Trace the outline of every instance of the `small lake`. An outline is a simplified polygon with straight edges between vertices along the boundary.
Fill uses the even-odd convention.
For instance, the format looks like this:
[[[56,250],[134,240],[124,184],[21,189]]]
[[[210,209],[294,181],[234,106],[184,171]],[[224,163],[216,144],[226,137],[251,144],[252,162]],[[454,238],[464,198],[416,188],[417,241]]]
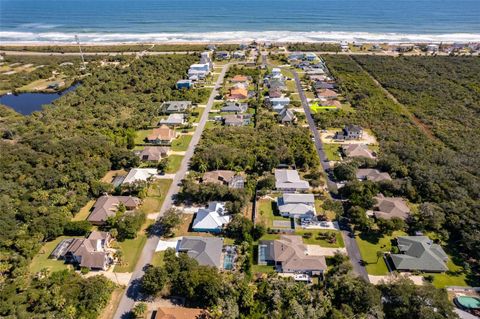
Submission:
[[[77,88],[81,84],[79,83],[74,85],[61,92],[55,93],[20,93],[16,95],[14,94],[0,96],[0,104],[2,104],[10,107],[19,113],[24,115],[28,115],[35,111],[40,111],[43,105],[51,104],[54,101],[63,95]]]

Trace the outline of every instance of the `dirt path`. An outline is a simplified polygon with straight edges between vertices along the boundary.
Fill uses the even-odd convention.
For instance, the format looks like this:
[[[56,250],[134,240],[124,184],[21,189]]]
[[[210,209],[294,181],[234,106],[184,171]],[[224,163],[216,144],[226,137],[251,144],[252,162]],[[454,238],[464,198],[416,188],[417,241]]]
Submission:
[[[386,95],[389,99],[399,106],[403,114],[405,114],[413,124],[419,128],[428,138],[436,142],[442,143],[433,133],[429,127],[429,126],[424,123],[418,118],[404,105],[398,101],[396,97],[389,92],[378,80],[361,65],[354,59],[350,57],[372,80]]]

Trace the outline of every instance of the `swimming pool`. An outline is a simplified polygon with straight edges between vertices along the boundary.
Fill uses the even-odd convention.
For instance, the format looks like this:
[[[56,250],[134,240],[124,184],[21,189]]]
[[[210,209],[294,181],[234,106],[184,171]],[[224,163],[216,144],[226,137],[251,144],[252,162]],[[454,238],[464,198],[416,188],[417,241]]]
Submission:
[[[224,264],[223,268],[226,270],[232,270],[233,268],[235,255],[233,254],[226,254],[224,257]]]
[[[456,303],[462,307],[466,309],[472,310],[475,309],[480,309],[480,299],[475,297],[465,296],[459,296],[455,298]]]

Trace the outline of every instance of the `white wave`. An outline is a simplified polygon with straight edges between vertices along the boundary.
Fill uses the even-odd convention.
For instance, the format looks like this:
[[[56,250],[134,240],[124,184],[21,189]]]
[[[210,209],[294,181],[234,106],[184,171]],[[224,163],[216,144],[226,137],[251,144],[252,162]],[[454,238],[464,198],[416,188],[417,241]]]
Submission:
[[[199,42],[205,43],[210,42],[234,42],[249,41],[294,42],[335,42],[339,41],[384,42],[396,43],[403,42],[480,42],[480,34],[468,33],[424,34],[386,33],[352,32],[326,32],[262,31],[258,32],[244,31],[233,31],[231,32],[180,33],[79,33],[80,40],[84,43],[122,43],[145,42],[168,43]],[[35,43],[40,42],[63,43],[73,43],[75,33],[49,32],[32,32],[0,31],[0,42],[7,43]]]

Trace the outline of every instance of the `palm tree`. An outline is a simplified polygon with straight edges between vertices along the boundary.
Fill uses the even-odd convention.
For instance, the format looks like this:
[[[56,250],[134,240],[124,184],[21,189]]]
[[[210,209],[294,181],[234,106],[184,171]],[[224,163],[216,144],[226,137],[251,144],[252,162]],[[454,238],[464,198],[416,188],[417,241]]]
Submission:
[[[377,258],[376,264],[377,263],[378,263],[380,258],[383,257],[383,252],[382,251],[378,251],[376,252]]]

